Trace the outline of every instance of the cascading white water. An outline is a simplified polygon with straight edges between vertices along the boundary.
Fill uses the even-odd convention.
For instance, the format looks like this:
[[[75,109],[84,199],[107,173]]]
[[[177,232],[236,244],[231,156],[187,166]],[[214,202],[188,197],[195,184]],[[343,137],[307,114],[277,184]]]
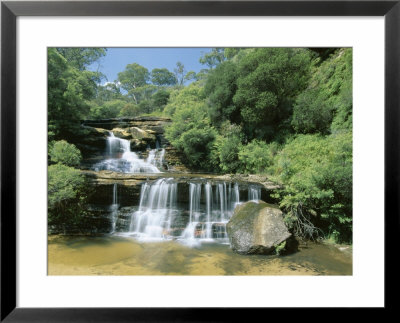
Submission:
[[[116,224],[118,212],[118,190],[116,182],[113,186],[113,199],[111,207],[110,205],[111,215],[111,233],[114,233],[116,228]]]
[[[146,160],[147,163],[155,166],[159,168],[161,168],[163,165],[164,161],[165,149],[151,149]]]
[[[155,155],[157,150],[155,149],[153,149],[149,151],[148,156],[146,160],[147,163],[152,164],[154,163],[155,159]]]
[[[176,213],[177,189],[177,183],[170,179],[162,178],[151,184],[147,183],[142,184],[140,202],[138,211],[133,213],[131,219],[130,232],[143,239],[159,239],[166,238],[169,234],[175,211]]]
[[[189,183],[189,199],[190,203],[189,208],[190,211],[189,216],[189,222],[183,233],[183,239],[194,239],[196,236],[196,228],[199,221],[200,211],[200,207],[201,189],[202,183]]]
[[[211,182],[203,183],[190,183],[189,196],[189,211],[190,209],[189,221],[181,238],[192,240],[196,238],[200,238],[209,240],[216,238],[227,239],[226,225],[233,213],[235,207],[240,204],[239,193],[239,187],[236,182],[232,191],[232,184],[224,182],[215,184],[215,194],[213,198],[213,188]],[[205,209],[202,210],[200,203],[201,199],[202,185],[204,185],[205,197]]]
[[[156,158],[157,162],[156,166],[158,167],[162,167],[164,162],[165,153],[165,149],[163,147],[160,152],[159,150],[159,153],[158,158],[157,160]]]
[[[261,188],[259,186],[251,185],[248,188],[248,200],[256,201],[260,200],[261,196]]]
[[[212,237],[212,231],[211,214],[212,190],[212,186],[208,181],[205,186],[206,198],[206,204],[207,220],[206,233],[206,237],[207,239],[211,239]]]
[[[190,245],[195,245],[203,241],[217,241],[227,243],[226,225],[233,214],[235,207],[246,200],[240,201],[239,183],[223,182],[215,182],[200,180],[186,184],[182,182],[180,185],[188,185],[188,201],[186,207],[181,201],[178,205],[178,182],[172,178],[162,178],[153,182],[149,181],[142,184],[138,209],[131,214],[129,229],[123,235],[133,236],[143,240],[177,239]],[[261,187],[251,184],[248,188],[248,198],[260,198]]]
[[[160,158],[155,156],[156,152],[152,150],[149,152],[149,156],[147,160],[142,159],[135,153],[130,150],[130,143],[128,140],[115,137],[111,130],[107,139],[107,146],[106,151],[108,155],[108,158],[98,163],[93,166],[94,170],[98,171],[103,170],[108,170],[126,173],[161,173],[157,166],[161,167],[163,161],[159,162]],[[161,156],[161,153],[157,154]],[[163,159],[164,154],[162,154]]]
[[[113,200],[112,204],[117,204],[117,186],[116,182],[113,186]]]

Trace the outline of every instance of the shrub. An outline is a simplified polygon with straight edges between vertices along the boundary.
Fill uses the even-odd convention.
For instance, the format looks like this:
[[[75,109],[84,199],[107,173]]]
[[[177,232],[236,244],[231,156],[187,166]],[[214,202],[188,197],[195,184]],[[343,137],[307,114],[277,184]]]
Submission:
[[[245,173],[265,173],[269,167],[273,164],[273,160],[278,150],[278,144],[274,142],[268,145],[266,142],[258,140],[252,140],[249,144],[241,146],[239,153],[239,159],[242,167],[241,171]]]
[[[223,137],[225,136],[218,136],[216,142],[215,140],[214,148],[218,157],[218,162],[219,166],[222,171],[227,172],[233,173],[239,170],[241,165],[238,156],[239,151],[241,144],[241,142],[238,136],[232,135],[234,136]]]
[[[182,142],[181,146],[184,153],[188,161],[190,166],[195,167],[202,169],[210,169],[208,159],[213,142],[215,138],[215,132],[212,128],[206,127],[208,128],[193,128],[189,130],[182,135],[181,142]]]
[[[316,133],[327,134],[339,130],[351,130],[352,126],[352,49],[340,49],[330,58],[314,69],[308,88],[299,95],[296,100],[293,111],[292,125],[297,133]]]
[[[134,117],[139,115],[140,114],[140,110],[138,106],[138,105],[131,103],[126,103],[121,109],[119,113],[118,117]]]
[[[238,155],[240,148],[242,144],[243,136],[241,127],[237,125],[232,124],[228,121],[224,121],[221,125],[220,130],[221,135],[218,135],[213,146],[213,151],[212,155],[215,155],[217,161],[216,166],[220,168],[223,172],[230,172],[232,173],[240,170],[241,166]]]
[[[166,138],[180,151],[184,153],[186,160],[191,167],[197,167],[203,170],[211,169],[211,164],[209,157],[216,135],[216,130],[210,126],[210,121],[207,115],[207,109],[204,102],[197,99],[199,101],[187,105],[182,102],[176,106],[176,110],[172,118],[173,122],[166,130]]]
[[[180,110],[184,108],[189,108],[190,106],[194,110],[195,107],[192,107],[196,104],[204,102],[204,97],[203,88],[197,83],[199,82],[194,82],[185,87],[181,89],[177,89],[171,92],[169,97],[168,104],[164,107],[164,111],[165,115],[170,116],[174,116],[175,112]]]
[[[151,97],[154,107],[154,109],[161,111],[162,111],[164,107],[168,102],[169,96],[170,98],[170,94],[168,91],[164,90],[159,90]]]
[[[64,140],[54,142],[51,146],[50,151],[50,158],[52,162],[56,163],[60,163],[69,166],[78,166],[80,163],[82,158],[81,154],[79,150],[75,145],[71,144]]]
[[[62,164],[48,165],[48,218],[49,224],[68,225],[66,224],[76,223],[79,218],[82,214],[85,199],[84,188],[84,178],[80,171]]]
[[[89,118],[98,119],[102,119],[115,118],[121,116],[136,116],[138,113],[138,111],[132,115],[131,111],[135,109],[137,110],[137,106],[135,104],[122,100],[115,99],[117,100],[106,101],[101,104],[97,104],[93,101],[90,110]],[[128,110],[131,113],[127,114]]]
[[[300,135],[287,144],[276,157],[272,168],[285,187],[276,194],[276,197],[281,199],[281,205],[287,212],[287,221],[299,235],[313,237],[319,232],[315,227],[321,228],[325,236],[335,236],[338,241],[351,241],[352,235],[352,132],[347,132],[325,137],[314,135]]]

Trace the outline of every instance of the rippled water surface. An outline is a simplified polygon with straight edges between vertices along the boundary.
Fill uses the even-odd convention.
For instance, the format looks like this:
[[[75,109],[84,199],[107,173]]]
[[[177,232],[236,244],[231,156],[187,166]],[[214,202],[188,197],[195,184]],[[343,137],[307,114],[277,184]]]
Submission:
[[[113,236],[93,237],[61,236],[51,236],[48,240],[48,275],[55,275],[352,275],[352,256],[351,247],[310,243],[300,244],[299,251],[293,254],[285,256],[241,255],[232,252],[228,244],[204,243],[196,247],[189,247],[176,241],[150,242],[142,243],[130,238]]]

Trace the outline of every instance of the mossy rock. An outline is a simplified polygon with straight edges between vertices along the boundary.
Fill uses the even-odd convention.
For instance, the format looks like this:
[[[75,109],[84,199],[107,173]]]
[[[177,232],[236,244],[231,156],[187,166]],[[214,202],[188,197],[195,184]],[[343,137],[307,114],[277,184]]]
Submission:
[[[127,129],[121,128],[116,128],[112,129],[112,131],[115,137],[117,137],[123,139],[128,139],[128,140],[132,138],[131,134]]]
[[[240,205],[236,208],[232,217],[227,225],[227,231],[231,247],[235,252],[243,254],[274,254],[278,248],[279,254],[283,254],[286,249],[286,242],[283,247],[283,243],[288,240],[291,236],[283,220],[283,216],[282,212],[277,206],[261,201],[250,201]]]
[[[156,139],[156,135],[155,137],[154,131],[147,131],[137,127],[130,127],[129,130],[130,133],[132,138],[146,141],[155,141]]]

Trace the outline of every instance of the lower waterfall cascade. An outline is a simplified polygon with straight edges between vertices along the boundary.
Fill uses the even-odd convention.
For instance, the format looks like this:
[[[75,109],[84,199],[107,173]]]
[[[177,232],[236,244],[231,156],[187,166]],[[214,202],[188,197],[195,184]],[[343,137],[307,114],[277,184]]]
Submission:
[[[114,183],[113,186],[113,198],[112,203],[110,207],[111,213],[111,222],[112,224],[111,229],[111,233],[114,233],[116,228],[116,224],[118,213],[118,200],[117,202],[118,187],[116,183]]]
[[[247,184],[248,194],[240,194],[239,184],[235,182],[216,181],[203,179],[189,180],[188,185],[188,200],[183,202],[178,200],[178,182],[173,178],[161,178],[154,181],[146,181],[141,186],[139,205],[130,213],[129,225],[116,229],[117,218],[115,213],[117,208],[116,184],[114,184],[113,191],[112,225],[110,233],[120,235],[132,237],[142,241],[178,240],[190,244],[195,244],[200,242],[215,241],[228,244],[228,239],[225,226],[231,217],[236,206],[248,200],[258,201],[261,197],[261,186],[254,184]]]

